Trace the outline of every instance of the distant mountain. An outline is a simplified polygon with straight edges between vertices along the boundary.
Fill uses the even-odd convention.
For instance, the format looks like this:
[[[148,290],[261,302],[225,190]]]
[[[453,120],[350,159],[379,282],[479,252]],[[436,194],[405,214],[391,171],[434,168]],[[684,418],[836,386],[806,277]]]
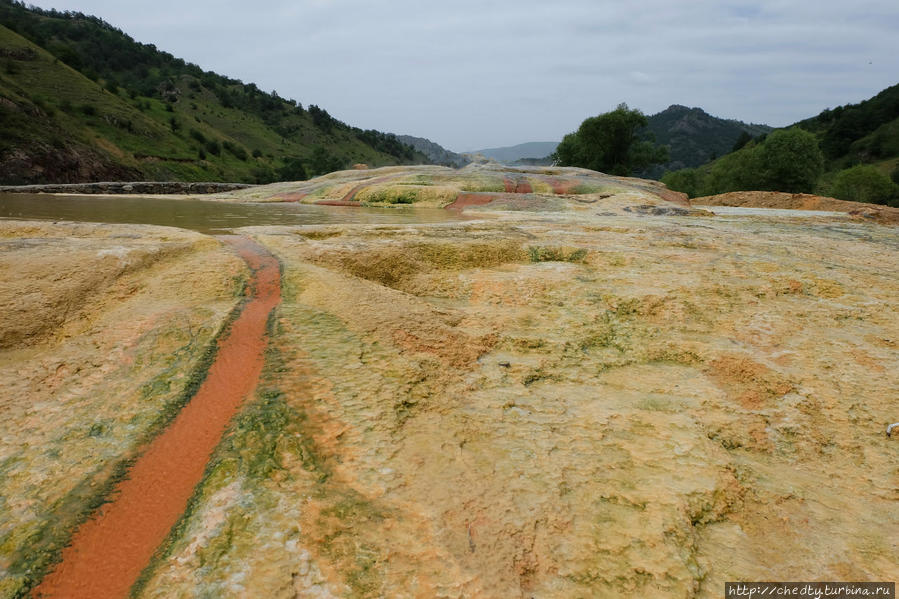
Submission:
[[[468,154],[479,154],[502,163],[510,163],[524,159],[538,159],[547,157],[554,152],[559,142],[529,142],[513,146],[484,149],[470,152]]]
[[[398,135],[397,139],[403,143],[408,145],[425,155],[430,163],[438,165],[460,168],[470,163],[470,160],[459,154],[449,151],[438,144],[427,139],[423,138],[406,135]]]
[[[425,156],[389,134],[352,127],[332,117],[325,109],[279,97],[276,92],[264,92],[254,85],[209,72],[150,45],[140,43],[101,19],[73,12],[46,11],[9,0],[0,1],[0,183],[83,182],[120,179],[141,180],[222,181],[261,183],[286,179],[299,179],[361,163],[375,166],[426,162]]]
[[[653,135],[657,144],[669,146],[669,162],[662,165],[655,165],[635,176],[658,179],[664,172],[699,166],[732,151],[736,142],[746,133],[752,138],[774,130],[767,125],[749,124],[736,120],[722,119],[710,115],[700,108],[690,108],[679,105],[671,105],[665,110],[649,117],[647,132]]]

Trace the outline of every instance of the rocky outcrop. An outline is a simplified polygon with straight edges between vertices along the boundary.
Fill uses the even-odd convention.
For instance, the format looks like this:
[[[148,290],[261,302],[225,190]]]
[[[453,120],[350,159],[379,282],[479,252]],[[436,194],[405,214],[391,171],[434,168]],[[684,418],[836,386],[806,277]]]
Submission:
[[[48,144],[33,142],[14,147],[0,154],[0,182],[10,185],[25,185],[53,181],[60,183],[71,183],[94,180],[126,180],[138,178],[142,174],[136,169],[118,164],[93,149],[81,144],[71,144],[58,147]]]

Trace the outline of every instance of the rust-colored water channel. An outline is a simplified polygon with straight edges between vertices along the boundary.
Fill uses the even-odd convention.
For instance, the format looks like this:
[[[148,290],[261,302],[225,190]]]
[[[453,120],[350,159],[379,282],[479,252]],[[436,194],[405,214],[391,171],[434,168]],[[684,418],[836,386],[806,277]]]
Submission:
[[[216,358],[198,392],[167,429],[152,441],[134,464],[127,477],[115,490],[110,502],[98,510],[74,535],[71,545],[64,550],[61,563],[34,591],[34,597],[50,598],[54,597],[99,599],[127,597],[130,589],[157,549],[184,511],[194,489],[201,479],[210,456],[232,418],[255,387],[263,366],[267,317],[280,300],[280,275],[278,261],[262,247],[249,239],[238,236],[222,236],[224,240],[244,259],[253,271],[249,299],[225,336],[220,340]]]

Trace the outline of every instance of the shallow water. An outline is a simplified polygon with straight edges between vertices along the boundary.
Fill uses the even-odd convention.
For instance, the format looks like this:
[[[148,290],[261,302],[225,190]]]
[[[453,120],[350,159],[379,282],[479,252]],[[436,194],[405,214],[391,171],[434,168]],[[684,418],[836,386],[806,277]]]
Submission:
[[[0,194],[0,218],[23,220],[44,220],[173,226],[205,233],[222,233],[238,227],[266,225],[296,225],[352,223],[389,224],[440,222],[460,220],[460,215],[452,211],[433,208],[377,208],[320,206],[291,203],[233,203],[196,199],[162,199],[120,196],[77,196],[42,194]]]
[[[785,209],[754,207],[717,206],[693,205],[694,208],[705,210],[719,215],[742,216],[773,216],[797,218],[826,217],[841,217],[848,218],[847,214],[843,212],[811,210]]]

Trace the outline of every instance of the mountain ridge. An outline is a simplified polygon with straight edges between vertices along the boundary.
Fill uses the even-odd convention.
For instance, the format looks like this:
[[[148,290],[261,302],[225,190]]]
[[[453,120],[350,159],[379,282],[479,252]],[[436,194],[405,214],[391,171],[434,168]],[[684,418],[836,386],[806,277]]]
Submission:
[[[397,135],[397,139],[424,154],[434,165],[447,166],[458,168],[463,167],[472,162],[463,155],[453,152],[426,138],[412,136],[410,135]]]
[[[531,158],[543,158],[553,153],[559,142],[551,142],[527,142],[511,146],[505,146],[483,149],[464,153],[466,154],[475,155],[479,154],[502,163]]]

